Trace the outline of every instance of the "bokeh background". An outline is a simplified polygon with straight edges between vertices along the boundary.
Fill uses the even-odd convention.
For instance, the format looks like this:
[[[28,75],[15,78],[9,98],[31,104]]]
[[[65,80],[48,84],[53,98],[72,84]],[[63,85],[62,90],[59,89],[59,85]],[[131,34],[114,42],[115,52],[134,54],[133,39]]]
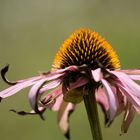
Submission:
[[[101,35],[112,45],[119,55],[123,69],[130,68],[139,68],[140,36],[140,0],[58,0],[0,0],[0,65],[1,69],[7,63],[11,65],[8,77],[13,80],[21,79],[36,75],[38,74],[38,71],[45,71],[50,70],[55,54],[65,39],[76,29],[84,27],[90,28],[96,31]],[[27,97],[27,93],[29,89],[27,89],[6,100],[3,100],[0,105],[0,139],[3,140],[45,140],[66,140],[59,131],[57,125],[57,113],[48,111],[45,114],[46,120],[42,121],[38,116],[24,116],[26,117],[19,116],[9,111],[9,109],[24,110],[30,110]],[[122,119],[122,115],[118,117],[111,126],[110,128],[105,128],[103,121],[103,116],[99,107],[100,121],[104,138],[104,140],[138,140],[140,136],[140,116],[136,115],[135,119],[132,124],[127,134],[120,136],[120,127]],[[77,105],[77,109],[70,119],[71,134],[72,140],[90,140],[92,139],[87,117],[83,103]],[[0,79],[0,89],[2,90],[8,86]]]

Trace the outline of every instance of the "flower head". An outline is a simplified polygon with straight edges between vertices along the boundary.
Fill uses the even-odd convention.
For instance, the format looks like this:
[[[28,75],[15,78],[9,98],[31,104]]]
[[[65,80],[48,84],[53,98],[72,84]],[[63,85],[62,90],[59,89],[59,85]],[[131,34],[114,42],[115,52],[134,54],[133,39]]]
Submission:
[[[7,66],[1,70],[1,74],[4,81],[11,85],[10,87],[0,92],[1,99],[3,99],[13,95],[23,89],[27,87],[32,86],[29,92],[28,96],[32,111],[30,112],[19,111],[11,110],[17,113],[22,115],[31,114],[39,114],[43,118],[42,114],[46,109],[50,109],[54,111],[58,111],[58,122],[60,129],[65,136],[69,139],[69,122],[68,124],[70,114],[74,111],[76,104],[80,103],[87,92],[86,92],[89,88],[94,87],[96,96],[96,100],[103,110],[105,115],[105,122],[108,127],[111,124],[115,117],[124,111],[124,116],[121,129],[122,132],[127,132],[127,130],[134,117],[135,113],[140,113],[140,87],[135,81],[140,80],[140,69],[130,70],[120,70],[120,63],[118,57],[116,53],[110,45],[100,36],[95,32],[88,29],[80,29],[73,33],[62,45],[56,56],[54,61],[52,70],[49,72],[43,73],[38,76],[14,82],[9,82],[5,75],[8,70],[8,66]],[[47,95],[46,92],[50,92]]]

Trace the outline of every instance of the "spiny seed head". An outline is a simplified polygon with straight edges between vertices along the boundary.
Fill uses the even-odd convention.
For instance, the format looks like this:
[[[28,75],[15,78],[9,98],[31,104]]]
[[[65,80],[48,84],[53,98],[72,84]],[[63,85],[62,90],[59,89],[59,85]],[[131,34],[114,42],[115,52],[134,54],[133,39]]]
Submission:
[[[120,68],[120,63],[117,55],[109,43],[104,40],[106,39],[104,39],[94,31],[92,31],[88,29],[81,29],[76,31],[66,40],[64,42],[57,53],[53,64],[53,68],[60,69],[73,65],[79,66],[85,64],[91,68],[91,69],[95,69],[99,67],[99,64],[103,66],[105,68],[113,70],[116,69]]]

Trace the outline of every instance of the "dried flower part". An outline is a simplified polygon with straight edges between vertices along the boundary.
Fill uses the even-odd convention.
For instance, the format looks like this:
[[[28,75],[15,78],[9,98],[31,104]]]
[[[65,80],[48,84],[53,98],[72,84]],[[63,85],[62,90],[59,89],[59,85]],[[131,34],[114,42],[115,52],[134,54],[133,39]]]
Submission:
[[[79,66],[85,64],[89,67],[93,69],[100,68],[98,67],[102,66],[105,68],[112,70],[120,68],[120,63],[118,57],[116,53],[108,42],[107,42],[97,33],[88,29],[82,29],[75,31],[62,45],[62,46],[56,55],[53,65],[54,68],[59,69],[65,68],[69,66],[74,65]]]

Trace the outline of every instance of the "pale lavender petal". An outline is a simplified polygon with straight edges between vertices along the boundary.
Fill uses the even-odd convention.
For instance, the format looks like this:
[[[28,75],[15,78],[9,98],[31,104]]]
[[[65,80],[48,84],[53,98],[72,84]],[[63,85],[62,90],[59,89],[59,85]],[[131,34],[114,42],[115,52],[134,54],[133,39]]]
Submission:
[[[78,68],[75,66],[70,66],[68,67],[64,68],[66,69],[60,69],[56,70],[56,69],[50,72],[50,73],[45,74],[43,75],[47,75],[48,80],[51,80],[56,79],[60,77],[67,76],[65,75],[69,74],[70,71],[74,71],[72,72],[78,71]]]
[[[101,71],[101,68],[99,68],[91,71],[93,79],[97,82],[99,82],[103,77],[103,75]]]
[[[51,109],[54,111],[58,111],[60,107],[61,103],[62,105],[63,99],[63,94],[62,94],[56,98],[56,102],[54,104]]]
[[[103,89],[99,88],[96,90],[96,101],[100,104],[101,104],[104,110],[107,111],[109,110],[109,105],[107,96],[104,91]]]
[[[61,84],[60,86],[53,90],[48,94],[47,94],[41,102],[45,107],[50,109],[54,111],[58,111],[63,100],[62,88]]]
[[[102,88],[98,88],[95,93],[96,93],[96,100],[98,104],[99,104],[101,108],[104,113],[104,116],[105,124],[107,124],[109,119],[109,104],[107,96]]]
[[[27,81],[31,81],[29,80],[33,81],[37,81],[43,78],[45,78],[41,75],[37,76],[36,76],[24,79],[16,81],[18,82],[16,83],[22,83]]]
[[[140,80],[140,75],[129,75],[130,78],[134,80]]]
[[[0,96],[1,98],[5,98],[13,95],[23,89],[34,84],[38,81],[42,79],[45,79],[49,81],[50,80],[58,79],[59,78],[65,76],[68,71],[76,71],[77,69],[77,67],[75,66],[71,66],[65,69],[55,71],[51,72],[43,73],[43,74],[39,76],[33,77],[26,79],[17,81],[16,84],[0,92]],[[45,88],[44,89],[45,91]]]
[[[129,94],[131,94],[140,98],[140,86],[135,82],[131,79],[130,78],[129,76],[124,73],[115,71],[110,72],[112,73],[120,80],[123,85],[122,86],[127,90]],[[119,82],[118,83],[119,85]]]
[[[69,119],[70,115],[74,110],[74,105],[71,103],[67,103],[63,101],[58,112],[58,121],[59,127],[62,133],[69,139],[70,139],[69,128]]]
[[[119,87],[122,93],[126,96],[129,101],[130,102],[136,106],[136,107],[140,107],[140,99],[132,94],[131,92],[132,91],[128,89],[121,85],[119,85]]]
[[[45,79],[49,81],[52,80],[57,79],[65,75],[65,73],[59,73],[59,71],[55,71],[53,72],[49,72],[51,73],[44,74],[44,77],[47,78]],[[43,75],[42,75],[42,76],[43,76]]]
[[[75,82],[71,83],[70,84],[69,88],[71,88],[68,90],[71,90],[82,86],[87,84],[88,82],[88,80],[83,77],[78,78]]]
[[[121,128],[122,133],[126,133],[129,127],[135,116],[135,110],[132,105],[131,103],[128,103],[127,107],[125,111],[124,117]]]
[[[39,112],[38,108],[37,103],[38,100],[40,95],[46,91],[56,87],[61,83],[61,80],[60,79],[52,81],[47,84],[45,83],[48,82],[48,78],[45,79],[43,79],[37,82],[31,89],[28,96],[30,104],[33,110],[35,110],[35,112]],[[44,88],[45,89],[41,91],[41,87],[42,88],[44,84],[46,84]]]
[[[115,83],[120,89],[123,93],[128,99],[131,103],[133,103],[136,107],[140,107],[140,86],[131,79],[130,80],[129,76],[124,73],[116,71],[112,71],[111,73],[112,73],[117,77],[119,81],[116,81]]]
[[[17,84],[10,87],[0,92],[0,96],[1,98],[5,98],[13,95],[23,89],[34,84],[39,80],[42,78],[39,76],[37,77],[35,77],[23,80],[18,81]]]
[[[109,123],[111,123],[116,115],[118,107],[118,101],[115,95],[117,93],[113,93],[116,91],[114,89],[106,80],[102,79],[101,81],[104,87],[107,94],[109,105]]]
[[[59,86],[62,81],[61,79],[57,79],[55,80],[50,82],[45,85],[40,89],[39,94],[41,94],[50,89],[52,89],[58,86]],[[48,79],[47,80],[48,82]]]
[[[44,85],[45,82],[46,84],[46,79],[41,79],[43,80],[38,81],[31,89],[28,95],[29,101],[31,106],[34,111],[38,113],[39,112],[37,104],[38,96],[39,96],[39,92],[40,88]]]
[[[140,73],[140,69],[132,69],[128,70],[117,70],[118,72],[122,72],[128,74],[133,74],[131,75],[135,74],[133,75],[139,75]]]
[[[63,89],[63,93],[64,95],[69,91],[77,88],[87,84],[88,82],[88,80],[83,77],[79,77],[81,78],[78,78],[75,82],[71,83],[70,82],[68,87],[67,88],[64,84],[62,88]]]
[[[66,71],[78,71],[78,67],[73,65],[68,67],[67,67],[63,69],[51,69],[53,70],[51,71],[57,73],[55,72],[59,73],[62,73]]]

